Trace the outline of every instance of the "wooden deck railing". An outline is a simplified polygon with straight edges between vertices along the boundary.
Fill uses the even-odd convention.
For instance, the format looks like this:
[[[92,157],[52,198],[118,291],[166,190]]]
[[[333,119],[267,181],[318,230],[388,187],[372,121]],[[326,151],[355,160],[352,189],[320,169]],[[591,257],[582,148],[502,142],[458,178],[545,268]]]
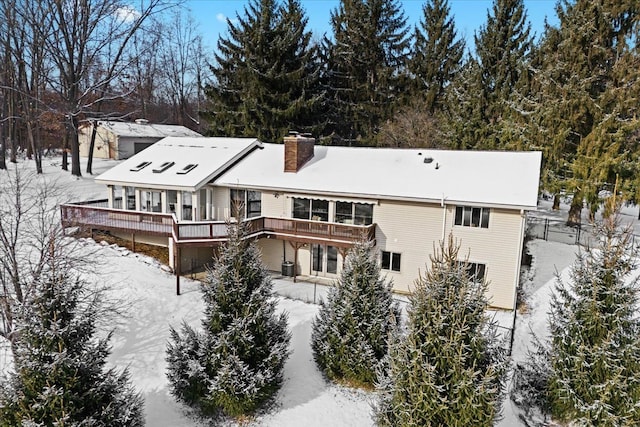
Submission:
[[[80,227],[167,236],[172,236],[177,243],[199,242],[198,243],[222,241],[227,238],[227,224],[222,221],[198,221],[178,222],[173,214],[130,211],[101,207],[104,201],[96,201],[96,203],[87,202],[61,205],[61,218],[64,227]],[[271,235],[291,240],[299,239],[316,240],[346,244],[352,243],[363,238],[371,240],[375,239],[375,224],[363,226],[284,218],[259,217],[246,220],[250,235]]]

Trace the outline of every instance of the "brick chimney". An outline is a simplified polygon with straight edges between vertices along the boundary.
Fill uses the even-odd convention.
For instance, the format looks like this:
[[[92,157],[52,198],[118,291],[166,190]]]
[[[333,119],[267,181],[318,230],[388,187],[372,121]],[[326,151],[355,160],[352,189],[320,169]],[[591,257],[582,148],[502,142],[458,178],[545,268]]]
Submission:
[[[284,172],[291,172],[295,173],[314,156],[314,149],[315,139],[308,134],[299,134],[296,132],[290,132],[289,135],[284,138]]]

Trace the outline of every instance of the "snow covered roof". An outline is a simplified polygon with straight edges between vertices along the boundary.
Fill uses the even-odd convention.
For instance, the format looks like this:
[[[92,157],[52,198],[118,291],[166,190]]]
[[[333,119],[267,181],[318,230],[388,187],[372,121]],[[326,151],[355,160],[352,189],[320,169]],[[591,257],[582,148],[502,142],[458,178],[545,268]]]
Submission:
[[[162,139],[143,151],[107,171],[96,178],[96,182],[111,185],[120,185],[135,186],[147,188],[170,189],[194,191],[200,188],[216,176],[220,174],[236,161],[261,144],[256,138],[242,138],[168,137]]]
[[[246,138],[165,138],[96,178],[98,183],[156,188],[196,190],[215,178],[214,185],[247,187],[257,189],[350,198],[422,201],[534,210],[537,205],[541,160],[541,152],[464,151],[318,146],[314,146],[314,156],[296,173],[284,172],[284,146],[280,144],[263,144],[256,139]],[[159,172],[159,167],[173,162],[166,171]],[[190,165],[198,165],[185,174],[184,169]]]
[[[202,135],[184,126],[178,125],[155,124],[143,122],[139,123],[108,121],[99,121],[98,125],[119,136],[130,137],[155,137],[160,138],[172,136],[175,137],[201,137]]]
[[[284,146],[280,144],[263,144],[263,149],[255,151],[215,180],[216,185],[228,186],[239,185],[253,188],[350,197],[426,201],[535,210],[537,203],[541,158],[541,152],[457,151],[417,149],[399,149],[315,146],[315,156],[296,173],[283,173]]]

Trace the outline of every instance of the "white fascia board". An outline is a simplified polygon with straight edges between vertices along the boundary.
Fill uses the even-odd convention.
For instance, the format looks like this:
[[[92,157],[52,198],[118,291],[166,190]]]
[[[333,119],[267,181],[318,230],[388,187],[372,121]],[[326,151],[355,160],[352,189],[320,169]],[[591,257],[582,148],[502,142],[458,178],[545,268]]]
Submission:
[[[450,200],[445,197],[442,199],[433,199],[393,196],[378,194],[359,194],[343,192],[308,190],[297,188],[246,185],[238,183],[237,188],[249,189],[286,193],[295,196],[316,196],[322,198],[330,198],[353,199],[368,201],[378,204],[382,200],[436,204],[440,205],[443,201],[445,205],[449,205],[496,208],[514,210],[536,210],[537,206],[490,203]],[[236,187],[226,184],[222,185],[218,185],[212,184],[217,187],[236,188]]]
[[[101,184],[108,185],[123,186],[148,189],[165,190],[185,191],[189,191],[194,192],[200,189],[195,187],[189,186],[170,186],[154,184],[143,183],[137,182],[131,182],[108,180],[100,180],[96,179],[95,182]]]
[[[221,166],[199,182],[193,187],[198,190],[210,182],[215,178],[223,174],[233,165],[255,149],[259,149],[263,144],[256,138],[255,141],[242,150],[236,155],[223,164]]]

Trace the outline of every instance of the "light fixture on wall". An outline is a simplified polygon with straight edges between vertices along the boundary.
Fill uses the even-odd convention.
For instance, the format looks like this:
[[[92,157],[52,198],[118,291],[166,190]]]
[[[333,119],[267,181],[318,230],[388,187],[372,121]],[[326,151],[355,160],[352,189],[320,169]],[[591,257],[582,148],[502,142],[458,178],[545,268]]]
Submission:
[[[275,198],[279,198],[280,194],[279,192],[274,192],[274,196]]]

